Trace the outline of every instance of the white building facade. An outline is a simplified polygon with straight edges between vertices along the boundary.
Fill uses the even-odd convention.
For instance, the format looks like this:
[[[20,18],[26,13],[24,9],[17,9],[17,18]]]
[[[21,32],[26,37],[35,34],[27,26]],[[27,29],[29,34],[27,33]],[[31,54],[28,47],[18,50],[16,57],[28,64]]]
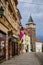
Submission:
[[[36,52],[42,52],[42,42],[38,41],[35,42],[36,48]]]

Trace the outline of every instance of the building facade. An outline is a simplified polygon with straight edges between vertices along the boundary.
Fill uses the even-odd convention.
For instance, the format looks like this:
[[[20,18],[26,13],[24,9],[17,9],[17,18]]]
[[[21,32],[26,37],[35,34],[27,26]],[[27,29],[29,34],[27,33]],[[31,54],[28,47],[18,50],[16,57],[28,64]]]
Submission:
[[[17,49],[16,46],[18,47],[18,45],[17,42],[16,42],[19,37],[19,34],[20,34],[20,28],[21,28],[20,24],[21,23],[20,20],[21,20],[21,16],[19,10],[17,8],[18,1],[17,0],[0,0],[0,57],[8,59],[8,57],[12,57],[13,55],[16,54],[17,52],[14,51],[14,50],[17,50],[18,51]],[[1,10],[3,8],[3,13],[1,14]],[[2,14],[4,15],[2,16]],[[15,53],[13,54],[13,53]],[[13,40],[12,40],[13,39]],[[13,43],[13,44],[12,43]],[[15,44],[14,44],[15,43]],[[12,46],[13,46],[13,47]],[[15,47],[14,47],[15,46]],[[3,56],[3,57],[2,56]],[[5,57],[4,57],[5,56]]]
[[[31,16],[30,17],[27,24],[26,23],[26,28],[30,33],[31,45],[31,51],[35,51],[35,41],[34,41],[36,37],[36,25],[33,20]]]
[[[36,52],[42,52],[42,45],[43,43],[38,39],[35,40]]]
[[[22,42],[22,44],[21,42],[22,46],[21,51],[22,53],[31,52],[31,51],[30,47],[31,49],[30,44],[30,37],[27,30],[26,29],[22,29],[24,30],[21,30],[20,38]]]

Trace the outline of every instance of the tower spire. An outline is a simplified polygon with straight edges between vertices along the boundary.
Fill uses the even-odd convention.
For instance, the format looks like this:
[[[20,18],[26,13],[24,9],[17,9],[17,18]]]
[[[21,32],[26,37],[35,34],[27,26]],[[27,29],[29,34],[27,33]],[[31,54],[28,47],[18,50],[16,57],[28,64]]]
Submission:
[[[28,22],[33,22],[32,16],[30,15]]]

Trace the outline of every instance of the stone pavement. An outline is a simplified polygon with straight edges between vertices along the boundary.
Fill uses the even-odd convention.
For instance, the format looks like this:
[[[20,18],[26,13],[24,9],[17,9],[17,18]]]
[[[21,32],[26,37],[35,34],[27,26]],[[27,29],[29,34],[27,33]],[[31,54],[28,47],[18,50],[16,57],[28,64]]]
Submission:
[[[41,63],[41,65],[43,65],[43,53],[36,53],[36,56]]]
[[[10,60],[8,60],[0,64],[1,65],[40,65],[40,63],[37,58],[36,59],[35,53],[24,53],[26,54],[22,54],[18,56],[16,56]]]

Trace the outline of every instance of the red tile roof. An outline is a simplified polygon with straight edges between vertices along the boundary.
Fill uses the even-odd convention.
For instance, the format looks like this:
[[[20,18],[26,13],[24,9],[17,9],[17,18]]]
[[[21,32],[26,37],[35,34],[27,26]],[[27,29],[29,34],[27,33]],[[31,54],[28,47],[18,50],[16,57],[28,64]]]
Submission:
[[[35,39],[35,42],[42,42],[38,39]]]

